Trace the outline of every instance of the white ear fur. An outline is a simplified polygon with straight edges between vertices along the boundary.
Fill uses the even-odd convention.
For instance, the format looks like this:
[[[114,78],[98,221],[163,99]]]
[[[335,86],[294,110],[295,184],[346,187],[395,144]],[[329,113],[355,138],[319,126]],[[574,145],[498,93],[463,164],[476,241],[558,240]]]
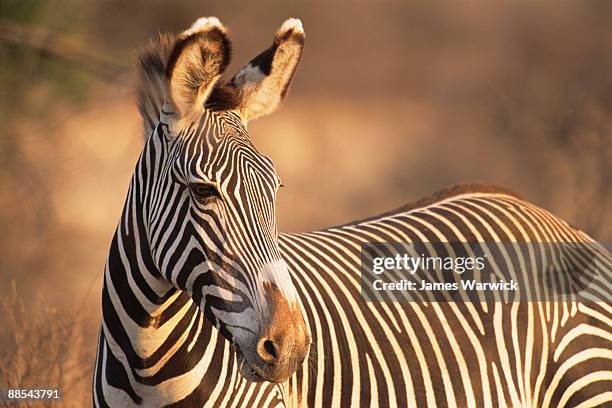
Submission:
[[[231,52],[231,46],[226,34],[226,29],[216,17],[209,17],[196,20],[189,29],[185,30],[177,37],[166,67],[167,91],[167,96],[179,118],[185,118],[192,114],[194,110],[201,109],[217,81],[229,63]]]
[[[301,21],[293,17],[284,22],[276,32],[272,46],[265,50],[252,60],[232,78],[231,83],[239,92],[239,109],[242,117],[245,122],[271,113],[279,107],[286,94],[301,57],[305,36]]]
[[[200,32],[204,32],[215,28],[219,29],[223,34],[227,34],[227,30],[217,17],[200,17],[186,30],[181,33],[181,36],[189,36],[196,33]]]

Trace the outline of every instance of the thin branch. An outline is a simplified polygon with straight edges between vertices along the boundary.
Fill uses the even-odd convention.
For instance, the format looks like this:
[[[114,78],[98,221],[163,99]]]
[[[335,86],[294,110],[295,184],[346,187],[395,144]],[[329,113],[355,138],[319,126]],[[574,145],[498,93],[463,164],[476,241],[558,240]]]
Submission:
[[[129,65],[113,62],[73,39],[41,27],[28,26],[4,19],[0,19],[0,43],[32,49],[44,58],[56,59],[74,66],[102,80],[115,83],[123,80],[131,70]]]

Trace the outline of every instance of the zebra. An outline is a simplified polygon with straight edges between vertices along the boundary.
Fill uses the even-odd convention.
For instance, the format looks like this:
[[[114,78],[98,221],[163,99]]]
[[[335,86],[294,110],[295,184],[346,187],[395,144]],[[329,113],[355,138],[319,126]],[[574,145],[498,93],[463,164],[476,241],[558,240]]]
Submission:
[[[258,152],[248,137],[247,122],[274,112],[284,99],[303,52],[305,36],[301,20],[288,18],[275,33],[273,43],[228,80],[219,80],[230,60],[231,46],[226,29],[216,17],[201,18],[179,35],[162,35],[139,54],[139,105],[147,141],[137,162],[104,270],[101,325],[93,381],[93,404],[97,407],[152,406],[311,406],[472,407],[525,406],[543,407],[602,406],[612,402],[612,311],[608,277],[612,261],[609,252],[585,233],[505,189],[480,185],[462,185],[449,188],[417,202],[375,217],[307,233],[282,234],[277,231],[274,200],[282,184],[271,159]],[[364,302],[360,278],[363,245],[373,242],[538,242],[566,242],[580,244],[578,252],[567,257],[579,265],[587,257],[601,273],[599,298],[544,302]]]

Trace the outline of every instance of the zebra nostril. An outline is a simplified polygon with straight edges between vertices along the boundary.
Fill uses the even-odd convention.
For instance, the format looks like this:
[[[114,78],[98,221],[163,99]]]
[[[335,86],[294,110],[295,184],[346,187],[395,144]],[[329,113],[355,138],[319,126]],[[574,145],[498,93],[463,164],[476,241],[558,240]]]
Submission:
[[[261,356],[267,359],[273,359],[273,360],[277,359],[278,355],[278,351],[273,341],[272,341],[268,339],[263,341],[263,345],[262,346],[265,356]]]

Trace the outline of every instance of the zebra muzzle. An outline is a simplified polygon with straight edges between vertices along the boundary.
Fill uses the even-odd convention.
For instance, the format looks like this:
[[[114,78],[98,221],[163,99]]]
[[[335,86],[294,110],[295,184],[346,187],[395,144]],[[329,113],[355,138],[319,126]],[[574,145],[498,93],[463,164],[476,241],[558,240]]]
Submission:
[[[296,372],[301,366],[309,351],[311,341],[308,329],[303,317],[301,307],[294,302],[289,302],[273,284],[265,286],[267,310],[267,314],[262,321],[262,329],[259,336],[250,339],[249,345],[242,350],[237,347],[238,353],[243,355],[241,369],[241,373],[245,378],[255,381],[283,382]]]

